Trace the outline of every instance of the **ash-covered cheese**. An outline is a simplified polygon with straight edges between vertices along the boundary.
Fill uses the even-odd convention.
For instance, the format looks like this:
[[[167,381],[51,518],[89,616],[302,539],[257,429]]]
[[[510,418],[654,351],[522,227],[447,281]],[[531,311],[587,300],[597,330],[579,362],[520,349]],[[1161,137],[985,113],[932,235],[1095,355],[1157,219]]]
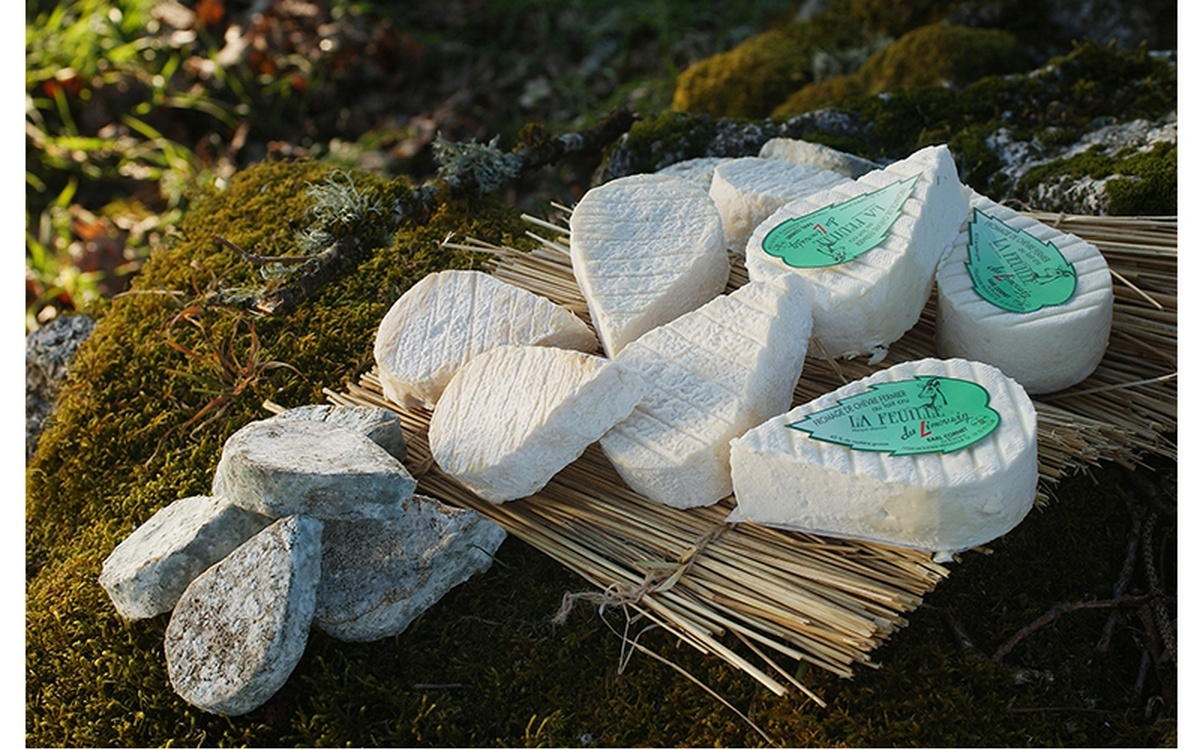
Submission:
[[[827,146],[797,139],[781,138],[774,138],[767,141],[760,150],[759,156],[768,159],[777,159],[797,164],[805,164],[840,174],[851,179],[855,179],[880,167],[876,164],[865,159],[833,149]]]
[[[814,289],[813,334],[832,357],[847,357],[870,354],[873,362],[885,357],[888,346],[916,324],[931,292],[937,263],[953,242],[966,215],[967,203],[951,154],[944,145],[922,149],[904,160],[782,207],[756,228],[747,245],[747,269],[750,280],[763,280],[794,273],[803,275]]]
[[[644,393],[639,375],[603,358],[572,351],[543,347],[500,346],[473,358],[451,379],[433,413],[428,431],[431,453],[440,468],[484,499],[498,503],[534,494],[616,423],[628,416]]]
[[[426,276],[402,295],[391,307],[379,325],[373,350],[383,391],[390,400],[401,405],[432,408],[455,371],[473,356],[501,344],[550,346],[590,352],[596,349],[597,339],[579,317],[549,300],[478,271],[448,270]]]
[[[614,357],[622,347],[645,332],[703,304],[723,291],[730,273],[720,215],[706,192],[698,184],[681,178],[656,174],[641,174],[620,178],[588,191],[573,210],[570,221],[570,253],[574,275],[587,302],[591,318],[606,353]]]
[[[802,280],[792,275],[774,283],[750,283],[638,338],[619,353],[616,362],[642,375],[648,391],[631,415],[601,438],[602,448],[622,478],[634,490],[657,502],[681,508],[712,504],[729,495],[732,488],[729,471],[729,441],[759,422],[788,408],[803,366],[811,325],[811,295]]]
[[[1053,392],[1081,382],[1093,372],[1105,353],[1110,332],[1113,308],[1112,282],[1108,266],[1098,248],[1074,235],[1064,233],[974,193],[971,200],[971,212],[952,249],[938,266],[937,348],[940,356],[968,358],[994,364],[1033,394]]]
[[[719,164],[714,171],[709,192],[720,214],[728,248],[737,254],[744,254],[747,240],[757,225],[786,203],[824,190],[847,179],[842,175],[805,164],[794,164],[784,160],[744,157]]]
[[[1031,401],[1019,384],[990,365],[958,359],[926,359],[901,363],[843,387],[771,419],[733,441],[731,448],[732,477],[737,506],[730,519],[838,537],[867,540],[936,552],[940,558],[988,542],[1014,528],[1033,506],[1038,478],[1036,413]]]

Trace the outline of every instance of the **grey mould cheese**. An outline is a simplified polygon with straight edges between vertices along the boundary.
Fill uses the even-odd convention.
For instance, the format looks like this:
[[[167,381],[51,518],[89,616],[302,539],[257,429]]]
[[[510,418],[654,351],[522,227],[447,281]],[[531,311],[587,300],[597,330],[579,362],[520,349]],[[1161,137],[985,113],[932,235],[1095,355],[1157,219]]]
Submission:
[[[1084,380],[1095,370],[1107,348],[1113,313],[1112,279],[1106,261],[1096,247],[1075,236],[1061,232],[975,193],[971,201],[971,212],[952,249],[938,266],[937,348],[940,356],[968,358],[991,363],[1022,384],[1029,393],[1038,394],[1061,390]]]
[[[886,355],[887,348],[917,322],[931,293],[937,263],[952,244],[967,213],[967,203],[952,156],[944,145],[920,150],[906,159],[814,195],[784,205],[755,229],[746,247],[748,277],[754,281],[791,273],[801,274],[814,288],[813,335],[832,357],[871,355],[876,362]]]
[[[388,311],[378,329],[374,346],[374,354],[384,395],[397,404],[432,409],[450,378],[471,357],[501,344],[552,346],[591,352],[596,348],[597,340],[585,324],[570,311],[538,295],[477,271],[449,270],[426,276],[401,296]]]
[[[842,387],[771,419],[731,443],[732,480],[737,506],[730,521],[750,521],[771,526],[932,551],[940,558],[988,542],[1015,527],[1033,506],[1038,478],[1036,414],[1032,403],[1020,385],[990,365],[962,360],[927,359],[902,363]]]
[[[586,302],[595,328],[606,353],[612,357],[639,335],[702,305],[724,290],[730,272],[720,214],[705,190],[693,181],[662,174],[640,174],[619,178],[588,191],[573,210],[570,222],[570,253],[573,271]]]

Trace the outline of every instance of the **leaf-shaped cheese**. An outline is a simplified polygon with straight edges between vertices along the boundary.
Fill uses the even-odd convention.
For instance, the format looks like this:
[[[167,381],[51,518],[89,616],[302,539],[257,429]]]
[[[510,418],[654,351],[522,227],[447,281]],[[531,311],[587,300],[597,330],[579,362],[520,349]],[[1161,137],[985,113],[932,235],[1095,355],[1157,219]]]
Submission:
[[[642,374],[648,392],[630,416],[601,438],[601,447],[629,487],[657,502],[682,508],[711,504],[730,494],[729,441],[767,418],[788,408],[802,368],[811,328],[811,295],[801,278],[789,275],[773,283],[750,283],[640,337],[623,350],[615,361]]]
[[[570,311],[545,298],[478,271],[450,270],[426,276],[401,296],[388,311],[378,329],[373,351],[384,395],[400,405],[432,408],[455,371],[473,356],[501,344],[551,346],[591,352],[596,348],[596,339],[586,325]]]
[[[708,194],[694,182],[662,174],[641,174],[620,178],[588,191],[576,206],[570,220],[570,251],[574,274],[588,305],[591,318],[606,353],[611,357],[643,333],[707,302],[723,290],[730,273],[720,215]]]
[[[1037,414],[1021,385],[990,365],[962,360],[923,359],[899,364],[847,385],[767,421],[731,442],[731,466],[737,506],[730,519],[832,536],[867,540],[937,552],[940,557],[987,542],[1011,530],[1031,509],[1037,488]]]
[[[441,469],[483,498],[497,503],[532,495],[621,419],[625,419],[643,394],[643,385],[637,374],[603,358],[555,348],[501,346],[473,358],[453,377],[432,415],[429,430],[430,451]]]
[[[1107,348],[1113,313],[1112,279],[1105,259],[1095,246],[999,205],[984,196],[973,194],[971,218],[964,225],[952,249],[940,263],[937,273],[938,288],[937,345],[940,356],[966,358],[991,363],[1022,384],[1029,393],[1038,394],[1061,390],[1082,381],[1095,370]]]
[[[747,269],[750,280],[761,280],[791,273],[802,274],[814,289],[813,335],[833,357],[872,354],[875,361],[882,359],[889,344],[897,340],[917,322],[930,295],[937,263],[953,242],[968,208],[951,154],[943,145],[924,149],[906,159],[820,193],[783,206],[755,229],[747,245]],[[826,257],[833,264],[810,262],[813,257]]]

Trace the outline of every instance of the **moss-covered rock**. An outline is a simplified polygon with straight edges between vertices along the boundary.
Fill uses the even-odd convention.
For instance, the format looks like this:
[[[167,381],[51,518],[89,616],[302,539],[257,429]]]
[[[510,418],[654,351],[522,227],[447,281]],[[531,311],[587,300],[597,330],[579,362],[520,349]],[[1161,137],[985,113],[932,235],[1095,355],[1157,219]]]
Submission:
[[[915,29],[873,55],[854,73],[835,76],[809,85],[791,95],[774,111],[778,114],[794,114],[812,110],[839,100],[865,94],[871,95],[903,89],[932,86],[960,87],[988,75],[1000,75],[1024,69],[1029,65],[1019,39],[1004,30],[974,28],[937,23]]]
[[[700,61],[682,72],[677,80],[672,105],[676,111],[744,118],[764,118],[786,97],[814,80],[815,70],[822,68],[820,61],[832,55],[844,59],[856,59],[855,50],[870,49],[913,28],[941,19],[960,3],[949,0],[921,0],[917,2],[896,3],[877,0],[835,0],[812,16],[750,38],[728,51]]]

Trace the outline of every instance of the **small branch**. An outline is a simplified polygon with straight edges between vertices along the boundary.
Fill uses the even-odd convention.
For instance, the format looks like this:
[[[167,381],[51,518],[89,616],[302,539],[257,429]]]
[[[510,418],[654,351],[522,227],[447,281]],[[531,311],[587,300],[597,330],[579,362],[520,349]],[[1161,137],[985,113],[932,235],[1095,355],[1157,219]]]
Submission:
[[[250,293],[223,291],[211,292],[206,299],[206,303],[222,306],[240,307],[265,315],[287,315],[314,291],[337,276],[338,261],[357,250],[357,241],[353,238],[342,238],[317,254],[303,257],[299,262],[312,264],[312,270],[273,290]],[[267,258],[266,263],[275,263],[275,259],[248,253],[241,250],[231,243],[227,243],[245,257],[249,262],[257,264],[259,259]]]
[[[1031,623],[1022,628],[998,649],[991,658],[995,662],[1000,662],[1010,653],[1021,640],[1070,612],[1086,609],[1105,609],[1115,607],[1131,607],[1143,605],[1153,597],[1144,596],[1123,596],[1111,599],[1068,602],[1058,603],[1051,607],[1047,612]]]
[[[297,256],[265,256],[249,252],[220,235],[214,235],[214,239],[223,246],[233,251],[245,260],[257,266],[262,266],[274,264],[285,265],[299,265],[319,258],[321,254]]]

